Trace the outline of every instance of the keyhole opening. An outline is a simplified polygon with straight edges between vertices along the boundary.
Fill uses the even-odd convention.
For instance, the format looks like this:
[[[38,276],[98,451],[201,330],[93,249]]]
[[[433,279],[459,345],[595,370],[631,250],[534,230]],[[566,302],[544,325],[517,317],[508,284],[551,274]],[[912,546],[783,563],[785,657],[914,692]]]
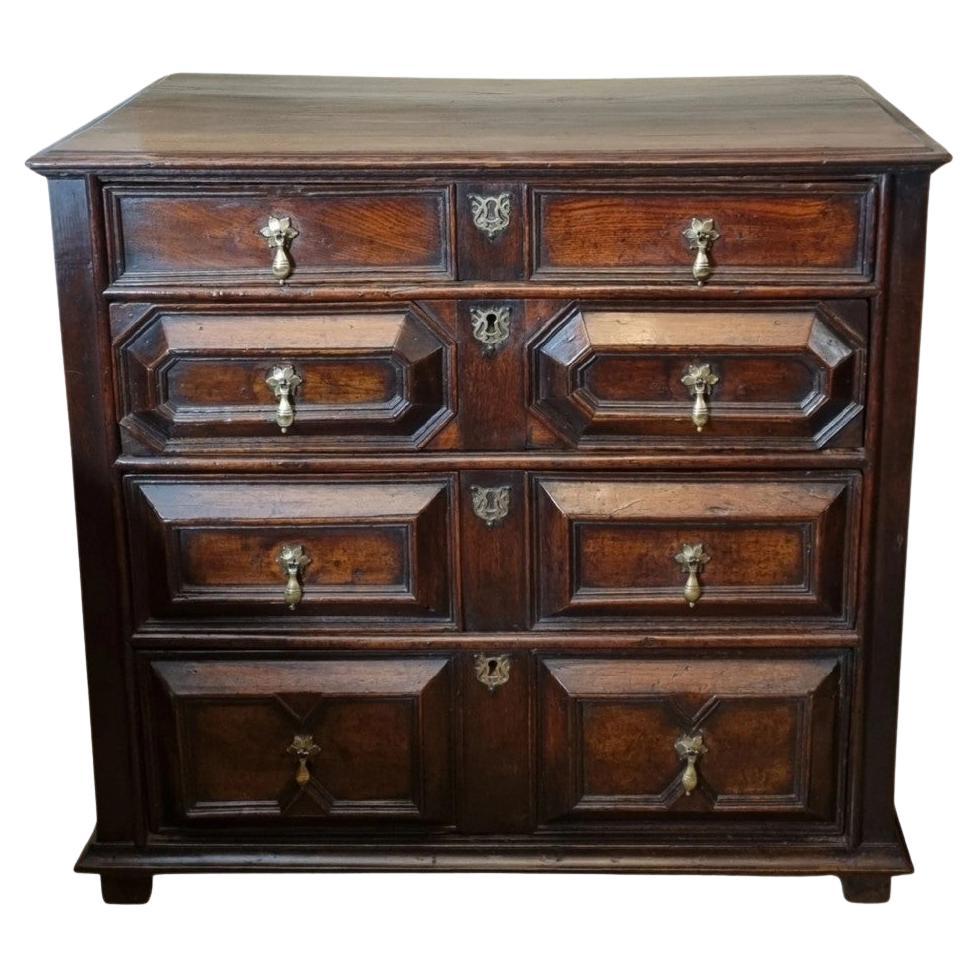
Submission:
[[[498,664],[498,660],[494,659],[488,659],[487,662],[487,672],[490,677],[494,676],[496,672]]]
[[[486,318],[487,332],[491,334],[495,334],[497,318],[496,313],[487,313]]]

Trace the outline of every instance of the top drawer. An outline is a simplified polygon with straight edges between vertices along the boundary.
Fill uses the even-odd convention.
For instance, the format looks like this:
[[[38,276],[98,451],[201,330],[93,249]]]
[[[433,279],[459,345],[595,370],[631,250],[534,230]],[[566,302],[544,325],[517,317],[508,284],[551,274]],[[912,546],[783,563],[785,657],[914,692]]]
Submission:
[[[391,188],[333,188],[310,185],[301,187],[185,189],[177,187],[108,187],[106,201],[114,278],[124,284],[214,284],[295,282],[306,284],[335,279],[453,279],[454,256],[449,233],[450,196],[448,187]]]
[[[661,185],[626,189],[618,187],[535,187],[531,194],[534,222],[532,276],[537,279],[612,278],[722,285],[748,283],[786,284],[831,283],[864,283],[872,280],[876,214],[876,186],[867,180],[840,183],[804,184]]]

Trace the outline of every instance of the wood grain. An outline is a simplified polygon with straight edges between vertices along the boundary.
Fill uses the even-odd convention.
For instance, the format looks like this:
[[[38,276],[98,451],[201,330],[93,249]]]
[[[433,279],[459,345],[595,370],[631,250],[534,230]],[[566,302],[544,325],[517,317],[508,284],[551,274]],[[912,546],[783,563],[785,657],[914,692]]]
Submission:
[[[77,868],[100,874],[107,902],[146,902],[155,872],[429,870],[839,874],[848,900],[885,901],[891,875],[913,871],[893,803],[900,641],[928,179],[949,154],[861,81],[848,77],[505,82],[173,75],[29,161],[50,178],[79,533],[98,824]],[[259,226],[277,210],[298,223],[292,278],[278,286]],[[303,377],[289,434],[275,431],[264,372],[291,361]],[[681,230],[693,216],[719,222],[712,279],[697,289]],[[683,372],[704,361],[718,374],[705,430],[694,432]],[[491,239],[472,222],[470,195],[511,194],[510,225]],[[473,335],[473,309],[509,306],[510,337],[490,354]],[[302,599],[290,612],[276,555],[285,542],[307,550]],[[700,599],[689,608],[675,552],[698,541],[708,550]],[[472,508],[474,489],[508,485],[510,511],[490,528]],[[685,794],[675,739],[701,730],[697,786]],[[474,669],[480,655],[510,665],[505,683],[489,691]],[[306,782],[288,748],[298,734],[315,738]]]
[[[36,168],[251,165],[348,165],[470,162],[476,164],[635,162],[738,165],[755,160],[768,165],[787,162],[938,165],[949,158],[946,151],[859,79],[843,76],[651,79],[574,81],[391,79],[181,74],[163,78],[107,114],[31,159]]]

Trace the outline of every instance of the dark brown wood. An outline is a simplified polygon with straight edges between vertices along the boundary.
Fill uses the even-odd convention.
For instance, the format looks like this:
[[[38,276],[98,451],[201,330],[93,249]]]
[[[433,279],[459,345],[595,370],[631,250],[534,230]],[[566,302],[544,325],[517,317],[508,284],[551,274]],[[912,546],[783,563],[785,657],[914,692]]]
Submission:
[[[466,599],[463,607],[466,631],[522,631],[527,627],[528,567],[522,556],[527,546],[526,531],[527,502],[526,477],[523,472],[507,470],[461,472],[461,534],[467,543],[461,556],[462,586]],[[508,515],[490,527],[475,511],[473,500],[479,489],[509,488]]]
[[[845,898],[848,902],[861,903],[884,903],[889,901],[891,886],[891,875],[865,873],[863,874],[840,874],[840,880]]]
[[[693,813],[712,818],[802,818],[811,821],[834,821],[840,765],[838,733],[841,695],[841,666],[837,659],[711,661],[568,659],[541,659],[540,774],[541,817],[546,820],[631,820],[646,825],[655,820]],[[695,761],[696,789],[686,794],[682,780],[687,764],[677,755],[676,742],[687,733],[701,736],[705,752]]]
[[[533,749],[529,733],[533,691],[533,656],[525,651],[517,652],[501,641],[482,651],[482,656],[507,655],[509,671],[507,682],[491,690],[477,678],[476,663],[479,651],[458,655],[462,762],[459,783],[458,815],[460,831],[474,834],[498,832],[528,833],[535,824],[532,781]]]
[[[179,823],[210,824],[268,823],[301,824],[318,821],[360,824],[395,821],[452,823],[453,756],[450,666],[447,658],[333,660],[326,662],[162,662],[152,668],[157,704],[150,721],[155,735],[148,746],[163,773],[153,813],[154,829]],[[306,759],[304,784],[296,755],[288,750],[296,736],[310,736],[317,751]]]
[[[107,188],[105,192],[113,276],[122,284],[149,285],[212,282],[216,284],[272,280],[272,253],[260,232],[270,216],[288,216],[299,233],[289,247],[293,268],[289,283],[337,278],[454,278],[454,254],[449,241],[449,202],[447,189],[336,190],[309,183],[297,196],[282,188],[178,191],[168,187]]]
[[[125,642],[128,613],[128,591],[123,551],[122,514],[113,462],[119,451],[119,437],[112,417],[110,364],[104,305],[98,297],[105,280],[103,242],[99,239],[98,222],[101,214],[94,179],[55,179],[49,184],[71,440],[96,795],[97,841],[109,843],[130,842],[142,837],[137,753],[134,748],[130,670]]]
[[[219,452],[367,451],[420,448],[453,416],[455,364],[454,348],[437,323],[416,308],[295,309],[287,306],[234,309],[200,305],[178,308],[139,304],[115,304],[111,308],[123,444],[132,453]],[[276,419],[277,400],[265,381],[270,371],[282,363],[295,369],[301,381],[291,401],[296,416],[287,432],[282,432]]]
[[[850,620],[854,554],[853,499],[858,487],[847,478],[830,481],[779,480],[724,481],[710,474],[693,480],[543,478],[534,483],[536,536],[533,542],[533,580],[537,581],[535,622],[555,627],[650,628],[654,619],[664,618],[700,629],[707,621],[746,618],[755,623],[808,618],[842,626]],[[683,595],[687,574],[675,558],[685,545],[703,545],[709,560],[698,573],[703,595],[691,609]]]
[[[564,310],[536,342],[531,411],[576,447],[689,446],[707,450],[718,444],[755,451],[770,448],[802,448],[861,444],[867,304],[849,303],[849,322],[830,307],[737,307],[728,311],[648,305],[616,309],[579,305]],[[691,363],[708,365],[718,380],[707,396],[709,416],[703,430],[697,430],[691,419],[693,400],[683,381]]]
[[[129,874],[115,873],[102,873],[100,878],[102,898],[106,904],[144,904],[148,902],[152,893],[153,878],[152,874],[142,873]]]
[[[228,617],[261,629],[278,620],[284,628],[350,628],[454,627],[457,617],[457,578],[454,559],[453,481],[442,478],[399,481],[306,481],[130,479],[128,487],[133,562],[144,569],[135,580],[134,619],[138,628],[166,619],[208,620],[215,626]],[[299,544],[310,562],[301,572],[302,599],[292,608],[283,597],[287,576],[278,561],[283,546]]]
[[[158,872],[312,870],[794,873],[839,875],[847,900],[884,901],[892,875],[913,871],[893,805],[898,670],[928,178],[948,153],[856,78],[698,79],[609,82],[466,82],[181,75],[169,77],[30,161],[51,183],[79,531],[98,825],[76,868],[100,874],[107,902],[145,903]],[[693,217],[717,221],[711,279],[698,288],[683,231]],[[292,275],[279,286],[260,228],[271,215],[293,218]],[[281,364],[301,374],[284,435],[265,376]],[[698,363],[718,376],[699,432],[683,375]],[[691,607],[678,551],[699,542],[708,554]],[[480,229],[472,201],[507,194],[508,224]],[[301,596],[289,609],[282,546],[302,545]],[[702,735],[691,784],[677,740]]]
[[[691,255],[684,233],[693,217],[712,217],[720,234],[711,251],[714,284],[730,282],[863,281],[871,278],[875,223],[875,191],[871,184],[806,185],[805,195],[793,194],[789,185],[759,186],[752,192],[740,187],[718,194],[714,185],[688,184],[673,194],[662,189],[661,181],[655,190],[632,189],[627,193],[586,187],[532,188],[534,239],[532,245],[532,277],[540,279],[584,279],[605,276],[684,281],[690,279]]]
[[[163,78],[106,115],[50,147],[30,161],[40,169],[111,167],[292,166],[443,165],[460,163],[500,165],[574,163],[581,165],[635,163],[742,166],[746,163],[869,164],[941,165],[949,154],[862,81],[851,76],[601,80],[498,80],[392,79],[177,74]]]

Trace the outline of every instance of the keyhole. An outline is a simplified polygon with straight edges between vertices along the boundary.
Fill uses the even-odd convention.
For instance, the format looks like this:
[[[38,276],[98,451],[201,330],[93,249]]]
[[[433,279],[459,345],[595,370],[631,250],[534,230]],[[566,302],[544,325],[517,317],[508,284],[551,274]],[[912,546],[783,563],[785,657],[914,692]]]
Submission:
[[[496,328],[497,317],[495,313],[488,313],[486,316],[487,331],[490,335],[495,334]]]
[[[494,221],[496,217],[496,201],[491,200],[486,203],[486,216],[489,221]]]
[[[498,660],[494,659],[488,659],[487,662],[487,670],[490,677],[494,676],[496,672],[498,664]]]

